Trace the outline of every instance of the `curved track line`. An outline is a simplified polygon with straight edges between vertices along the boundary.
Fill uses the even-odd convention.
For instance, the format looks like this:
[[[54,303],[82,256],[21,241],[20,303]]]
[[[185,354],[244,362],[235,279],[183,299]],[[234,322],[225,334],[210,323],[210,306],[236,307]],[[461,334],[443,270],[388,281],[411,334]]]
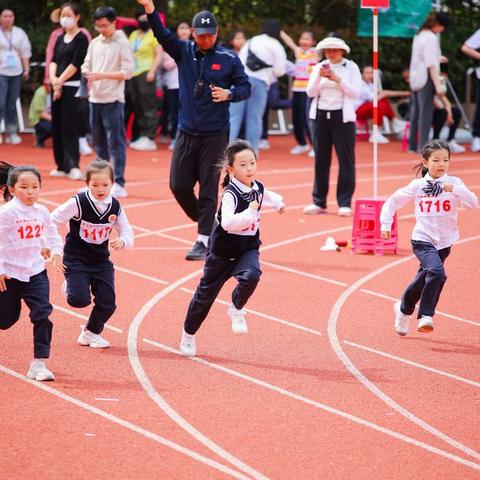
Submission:
[[[479,453],[440,431],[425,421],[421,419],[400,405],[392,398],[379,389],[374,383],[367,379],[351,361],[342,348],[337,335],[337,325],[340,312],[343,306],[351,295],[365,283],[390,269],[398,266],[414,258],[414,254],[383,266],[359,279],[340,295],[333,307],[331,311],[328,323],[328,337],[331,345],[335,353],[345,366],[353,375],[356,379],[381,400],[410,421],[451,446],[480,461],[480,453]],[[480,235],[467,238],[458,242],[457,245],[463,243],[480,239]]]
[[[220,457],[227,461],[232,465],[255,479],[262,480],[267,480],[268,478],[231,454],[203,434],[178,413],[155,389],[146,374],[141,364],[138,354],[137,344],[139,327],[146,316],[158,301],[183,284],[199,275],[203,272],[203,268],[191,273],[181,278],[156,294],[145,304],[135,317],[130,325],[128,333],[128,353],[130,362],[139,382],[149,396],[161,409],[170,418],[183,429],[208,448]]]

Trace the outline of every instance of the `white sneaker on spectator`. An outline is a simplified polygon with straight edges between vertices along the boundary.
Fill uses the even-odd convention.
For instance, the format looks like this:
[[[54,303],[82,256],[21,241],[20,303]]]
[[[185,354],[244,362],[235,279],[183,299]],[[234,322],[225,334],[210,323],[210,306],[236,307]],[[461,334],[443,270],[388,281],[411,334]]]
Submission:
[[[51,381],[55,380],[54,375],[51,371],[47,369],[43,360],[39,359],[34,359],[30,364],[29,371],[28,369],[27,376],[28,378],[33,379],[37,381]]]
[[[18,134],[14,133],[9,135],[8,135],[6,139],[6,143],[9,144],[16,145],[22,143],[22,139]]]
[[[160,140],[160,144],[168,144],[169,141],[168,136],[164,135],[161,135]]]
[[[74,180],[84,180],[84,176],[82,172],[79,168],[72,168],[69,173],[68,175],[69,179]]]
[[[232,331],[237,334],[248,334],[248,326],[244,316],[246,313],[244,309],[237,309],[232,303],[228,308],[227,313],[231,320],[232,324]]]
[[[54,170],[51,170],[49,175],[52,177],[67,177],[68,175],[66,172],[60,171],[56,169],[52,169]]]
[[[132,148],[139,151],[153,151],[157,149],[156,143],[152,140],[147,137],[140,137],[139,139],[135,141],[130,143],[130,148]]]
[[[172,140],[168,147],[169,152],[170,151],[173,151],[175,146],[175,140]]]
[[[352,214],[352,209],[349,207],[339,207],[338,212],[338,216],[342,216],[344,217],[351,216]]]
[[[290,150],[290,154],[294,155],[298,155],[303,154],[309,152],[310,149],[309,145],[297,145]]]
[[[317,214],[322,214],[327,212],[327,208],[323,207],[321,207],[315,204],[312,204],[305,207],[304,206],[303,213],[308,214],[314,215]]]
[[[407,124],[408,123],[404,120],[394,117],[391,123],[391,126],[393,133],[403,133]]]
[[[379,144],[386,144],[390,143],[390,140],[382,134],[379,132],[378,131],[376,137],[378,145]],[[374,143],[375,137],[376,136],[372,133],[369,138],[369,142],[372,143]]]
[[[89,346],[93,348],[101,349],[110,348],[111,346],[110,342],[109,342],[100,335],[89,331],[83,325],[81,331],[81,332],[77,340],[77,344],[84,346]]]
[[[409,328],[410,315],[407,315],[402,312],[400,308],[401,304],[400,302],[396,302],[394,305],[395,323],[394,321],[395,330],[399,335],[404,336],[408,334]]]
[[[259,143],[259,149],[262,150],[267,150],[271,148],[271,146],[268,140],[266,139],[261,139]]]
[[[464,153],[466,150],[466,148],[460,145],[454,140],[450,140],[448,143],[451,153],[455,154]]]
[[[86,138],[87,137],[80,137],[79,140],[79,147],[80,155],[89,155],[93,153],[93,151],[88,142]]]
[[[419,320],[417,330],[420,332],[425,333],[429,333],[433,331],[434,329],[433,324],[433,320],[431,316],[427,316],[423,315]]]
[[[62,296],[66,299],[67,299],[67,283],[65,280],[62,284],[61,289]]]
[[[315,156],[315,152],[313,148],[309,151],[308,156],[309,157],[314,158]]]
[[[480,137],[474,137],[472,140],[471,144],[471,148],[472,152],[479,152],[480,150]]]
[[[182,336],[180,346],[180,351],[183,356],[187,356],[192,357],[196,355],[196,346],[195,335],[193,335],[186,333],[183,329]]]
[[[128,196],[128,193],[125,188],[121,186],[117,183],[114,183],[114,184],[111,191],[112,196],[116,197],[117,198],[124,198]]]

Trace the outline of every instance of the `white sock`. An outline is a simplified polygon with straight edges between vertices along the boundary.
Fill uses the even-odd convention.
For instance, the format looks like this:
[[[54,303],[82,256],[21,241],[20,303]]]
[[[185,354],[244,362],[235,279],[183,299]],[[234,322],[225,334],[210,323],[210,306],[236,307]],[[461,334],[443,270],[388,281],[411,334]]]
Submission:
[[[184,329],[183,332],[183,337],[188,340],[190,340],[194,338],[195,337],[194,333],[192,336],[192,334],[188,334]]]
[[[197,238],[197,241],[199,241],[203,243],[206,248],[208,245],[209,236],[201,234],[199,234]]]

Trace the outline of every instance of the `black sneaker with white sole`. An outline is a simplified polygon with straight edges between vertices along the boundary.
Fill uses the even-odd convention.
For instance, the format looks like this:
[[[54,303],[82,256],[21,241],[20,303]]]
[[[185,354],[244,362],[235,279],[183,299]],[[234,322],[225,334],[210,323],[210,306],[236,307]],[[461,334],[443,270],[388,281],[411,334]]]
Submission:
[[[204,260],[206,256],[207,251],[207,247],[200,241],[196,241],[192,248],[187,252],[186,256],[186,260]]]

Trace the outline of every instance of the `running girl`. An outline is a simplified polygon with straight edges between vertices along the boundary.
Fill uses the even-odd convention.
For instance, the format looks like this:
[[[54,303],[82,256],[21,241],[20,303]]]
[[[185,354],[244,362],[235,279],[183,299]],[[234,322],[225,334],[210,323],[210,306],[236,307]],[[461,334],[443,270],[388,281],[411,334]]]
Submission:
[[[30,311],[30,319],[33,324],[34,356],[27,374],[28,378],[40,381],[54,380],[54,374],[45,366],[45,359],[49,358],[53,324],[49,318],[52,311],[52,306],[49,301],[49,282],[45,267],[45,259],[51,257],[54,266],[61,266],[62,240],[50,218],[48,210],[45,206],[37,204],[40,192],[41,178],[39,171],[32,166],[21,166],[15,167],[0,161],[0,189],[4,189],[4,198],[8,203],[0,208],[0,330],[7,330],[19,320],[22,298]]]
[[[396,191],[384,204],[381,215],[382,238],[389,239],[394,215],[396,210],[406,205],[409,200],[414,199],[416,223],[412,235],[413,252],[420,261],[420,267],[415,278],[402,295],[401,301],[394,304],[395,320],[395,329],[398,334],[403,336],[408,333],[410,317],[419,301],[418,320],[418,332],[433,332],[433,318],[440,295],[447,277],[444,268],[444,262],[450,252],[453,242],[459,238],[457,223],[457,209],[461,204],[471,208],[478,208],[478,200],[475,194],[469,190],[459,178],[447,175],[450,159],[450,149],[446,142],[434,140],[423,147],[423,162],[419,166],[422,170],[423,177],[412,181],[409,185]]]
[[[227,310],[231,320],[233,333],[248,334],[248,327],[244,317],[245,313],[243,308],[255,290],[260,278],[259,249],[261,242],[259,238],[260,209],[263,205],[272,207],[281,214],[286,210],[281,196],[265,189],[262,183],[255,180],[257,165],[256,153],[248,142],[238,139],[228,146],[225,153],[227,172],[222,185],[225,189],[217,216],[218,224],[212,232],[203,275],[189,306],[185,321],[180,347],[182,355],[195,357],[196,351],[195,334],[200,327],[222,287],[229,278],[235,277],[238,283],[232,294],[232,303]]]
[[[109,162],[98,159],[87,165],[86,176],[87,190],[76,195],[52,212],[52,220],[58,226],[69,222],[69,232],[66,238],[63,261],[66,281],[63,287],[69,305],[78,308],[87,307],[91,302],[91,294],[93,294],[94,305],[87,323],[82,329],[77,341],[81,345],[96,348],[110,348],[110,343],[101,336],[105,324],[113,314],[116,308],[115,300],[114,267],[109,258],[110,254],[109,247],[115,249],[130,248],[133,244],[133,231],[120,204],[111,194],[112,187],[114,183],[114,174],[112,166]],[[118,231],[119,237],[113,240],[109,240],[114,226]]]

